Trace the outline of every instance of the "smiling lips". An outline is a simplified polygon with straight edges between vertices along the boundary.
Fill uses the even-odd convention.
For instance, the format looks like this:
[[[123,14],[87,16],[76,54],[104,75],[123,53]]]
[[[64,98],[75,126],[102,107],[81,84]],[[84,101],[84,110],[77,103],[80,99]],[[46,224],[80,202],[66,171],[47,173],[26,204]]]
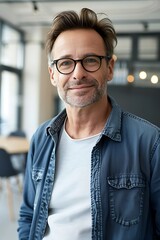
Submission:
[[[93,85],[82,84],[80,85],[76,85],[68,87],[69,90],[80,90],[85,88],[89,88],[95,86],[92,84]]]
[[[98,84],[96,80],[94,79],[90,80],[84,79],[80,79],[82,80],[76,80],[68,82],[66,84],[64,88],[66,89],[64,90],[78,90],[76,91],[80,90],[78,91],[83,90],[89,88],[95,87],[96,89],[98,86]]]

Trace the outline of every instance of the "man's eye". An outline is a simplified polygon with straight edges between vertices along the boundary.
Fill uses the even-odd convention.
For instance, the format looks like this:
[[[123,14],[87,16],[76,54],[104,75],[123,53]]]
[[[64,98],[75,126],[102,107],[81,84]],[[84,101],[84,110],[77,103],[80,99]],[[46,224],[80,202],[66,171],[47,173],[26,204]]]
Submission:
[[[73,62],[69,60],[64,60],[66,61],[61,61],[59,65],[61,67],[69,66],[73,64]]]
[[[85,59],[85,63],[97,63],[99,61],[97,59],[93,57],[90,57]]]

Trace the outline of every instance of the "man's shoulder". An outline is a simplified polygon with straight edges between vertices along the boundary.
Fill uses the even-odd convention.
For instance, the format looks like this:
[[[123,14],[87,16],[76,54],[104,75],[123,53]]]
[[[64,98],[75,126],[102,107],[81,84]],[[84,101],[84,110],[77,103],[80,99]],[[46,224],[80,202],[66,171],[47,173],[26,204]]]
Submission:
[[[160,127],[157,126],[153,123],[148,120],[128,111],[126,111],[118,104],[117,103],[111,96],[110,98],[112,105],[113,109],[115,110],[114,113],[115,113],[114,118],[118,115],[118,119],[119,117],[121,118],[123,123],[124,123],[123,127],[125,126],[131,128],[141,128],[142,130],[147,129],[153,131],[160,132]]]
[[[53,119],[50,119],[46,121],[39,125],[39,126],[35,132],[34,134],[35,136],[45,134],[43,135],[47,135],[47,130],[50,126],[53,121],[54,117]]]
[[[122,113],[123,117],[123,121],[122,125],[124,129],[125,128],[129,130],[127,131],[134,133],[132,132],[137,132],[149,135],[155,135],[160,136],[160,128],[151,122],[141,117],[129,112],[123,111]]]
[[[54,133],[58,132],[61,128],[63,123],[66,116],[66,111],[64,110],[59,113],[59,114],[48,120],[47,120],[40,125],[35,132],[33,136],[35,138],[47,138],[45,137],[49,136]]]

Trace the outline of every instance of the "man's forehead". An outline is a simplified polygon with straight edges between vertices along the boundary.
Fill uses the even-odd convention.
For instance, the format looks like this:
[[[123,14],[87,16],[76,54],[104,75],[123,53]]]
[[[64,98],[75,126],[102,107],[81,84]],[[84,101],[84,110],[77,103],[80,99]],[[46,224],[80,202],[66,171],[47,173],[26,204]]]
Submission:
[[[76,54],[79,52],[84,52],[84,54],[95,53],[96,53],[95,50],[98,51],[103,51],[105,50],[105,46],[104,42],[102,38],[95,30],[89,29],[76,29],[72,30],[68,30],[61,33],[57,38],[55,42],[52,50],[52,54],[55,55],[69,55]]]

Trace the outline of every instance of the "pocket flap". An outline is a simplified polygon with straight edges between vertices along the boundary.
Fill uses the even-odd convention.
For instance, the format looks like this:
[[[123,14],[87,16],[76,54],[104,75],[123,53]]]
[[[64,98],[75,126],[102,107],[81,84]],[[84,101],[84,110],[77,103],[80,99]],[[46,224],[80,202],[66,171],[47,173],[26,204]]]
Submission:
[[[145,187],[146,184],[145,179],[142,175],[132,174],[123,174],[121,175],[112,177],[108,177],[108,184],[112,187],[118,189],[124,188],[127,189],[131,189],[137,187],[141,187],[139,188]]]

